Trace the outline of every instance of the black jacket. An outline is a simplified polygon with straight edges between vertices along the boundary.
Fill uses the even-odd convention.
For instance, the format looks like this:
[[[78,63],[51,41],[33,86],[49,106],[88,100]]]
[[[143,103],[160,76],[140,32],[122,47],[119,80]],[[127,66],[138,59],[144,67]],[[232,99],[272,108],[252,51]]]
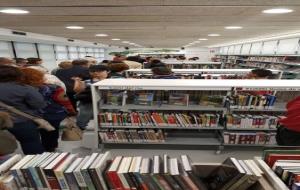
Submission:
[[[74,84],[74,80],[72,80],[72,77],[79,77],[83,79],[81,80],[86,80],[90,77],[89,74],[88,68],[87,68],[80,66],[73,66],[72,68],[66,69],[62,69],[57,71],[55,75],[61,80],[65,83],[67,90],[67,92],[74,92],[73,90]]]

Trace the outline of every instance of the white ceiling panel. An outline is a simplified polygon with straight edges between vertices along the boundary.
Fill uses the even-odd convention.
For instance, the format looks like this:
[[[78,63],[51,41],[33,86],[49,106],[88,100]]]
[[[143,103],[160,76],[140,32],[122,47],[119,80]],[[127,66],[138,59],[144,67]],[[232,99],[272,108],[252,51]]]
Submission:
[[[300,31],[300,0],[185,0],[38,0],[28,0],[24,1],[16,0],[0,0],[0,8],[13,7],[23,8],[31,12],[27,15],[10,15],[0,14],[0,27],[5,28],[51,35],[102,43],[120,46],[124,46],[122,40],[130,41],[148,47],[152,46],[157,47],[180,47],[201,38],[207,38],[210,40],[201,42],[196,46],[206,46],[265,35],[295,31]],[[293,13],[281,15],[266,15],[262,13],[262,10],[275,7],[285,7],[293,9]],[[86,27],[82,30],[68,30],[65,27],[70,25],[78,25]],[[243,30],[225,30],[224,26],[243,26]],[[104,33],[110,35],[105,38],[99,38],[94,35],[98,33]],[[221,37],[206,37],[211,33],[220,33]],[[122,41],[111,41],[110,38],[120,38]]]

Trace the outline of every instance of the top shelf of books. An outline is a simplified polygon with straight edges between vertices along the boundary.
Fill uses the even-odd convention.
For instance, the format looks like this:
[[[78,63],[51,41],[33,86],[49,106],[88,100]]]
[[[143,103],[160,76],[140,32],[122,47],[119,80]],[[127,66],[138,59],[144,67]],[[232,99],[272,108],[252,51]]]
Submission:
[[[251,69],[172,69],[172,73],[173,72],[176,74],[206,74],[210,73],[217,74],[246,74],[251,72],[253,70]],[[128,72],[137,73],[141,73],[145,74],[152,73],[151,70],[152,69],[132,69],[125,71]],[[270,70],[275,74],[279,73],[282,71],[276,70]]]
[[[242,90],[255,91],[259,90],[284,91],[300,91],[300,80],[205,80],[185,79],[187,80],[175,79],[171,80],[167,79],[106,79],[94,84],[98,89],[105,89],[107,90],[112,89],[119,90],[188,90],[195,91],[199,90],[204,91],[215,90],[224,91],[228,91],[234,88],[237,90]]]
[[[173,65],[178,64],[182,64],[197,65],[219,65],[223,63],[221,62],[205,62],[189,61],[167,61],[169,62],[164,62],[164,63]]]

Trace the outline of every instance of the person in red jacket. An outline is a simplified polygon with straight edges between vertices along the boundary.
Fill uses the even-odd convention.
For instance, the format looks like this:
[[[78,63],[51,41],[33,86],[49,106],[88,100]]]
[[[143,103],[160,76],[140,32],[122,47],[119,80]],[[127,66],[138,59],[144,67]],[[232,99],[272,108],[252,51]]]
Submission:
[[[300,96],[297,97],[286,104],[287,111],[286,116],[279,120],[279,123],[282,125],[278,128],[276,137],[277,143],[278,145],[289,146],[300,146]]]

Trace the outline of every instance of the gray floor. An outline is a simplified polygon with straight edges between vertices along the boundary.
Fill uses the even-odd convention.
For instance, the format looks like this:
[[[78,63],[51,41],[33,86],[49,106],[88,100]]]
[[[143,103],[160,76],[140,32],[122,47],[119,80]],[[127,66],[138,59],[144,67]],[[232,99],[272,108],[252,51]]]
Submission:
[[[183,154],[189,155],[193,162],[200,162],[219,163],[223,161],[228,157],[234,157],[238,159],[242,159],[244,160],[248,159],[252,159],[256,156],[262,156],[262,150],[257,149],[245,150],[245,146],[241,148],[237,148],[233,149],[225,148],[220,154],[216,154],[216,150],[178,150],[144,149],[106,149],[103,151],[111,150],[112,155],[135,156],[151,157],[154,155],[160,155],[167,154],[171,157],[178,157]],[[70,151],[73,153],[77,153],[82,156],[87,155],[93,152],[100,152],[104,150],[97,149],[99,150],[93,150],[85,148],[80,147],[80,142],[61,142],[59,150],[62,151]]]
[[[183,154],[189,155],[193,162],[215,163],[219,163],[223,161],[228,157],[234,157],[238,159],[242,159],[244,160],[248,159],[252,159],[256,156],[262,156],[262,149],[253,149],[253,148],[249,150],[250,147],[242,147],[233,149],[231,148],[225,148],[220,154],[216,154],[216,149],[210,150],[180,150],[152,149],[103,149],[105,150],[98,149],[94,150],[86,148],[81,147],[81,142],[79,141],[70,142],[64,141],[60,141],[58,151],[63,152],[68,152],[77,153],[81,156],[89,155],[93,152],[111,151],[113,156],[119,155],[128,156],[134,156],[153,157],[153,155],[160,155],[167,154],[171,157],[178,157]],[[23,153],[19,147],[16,153]]]

